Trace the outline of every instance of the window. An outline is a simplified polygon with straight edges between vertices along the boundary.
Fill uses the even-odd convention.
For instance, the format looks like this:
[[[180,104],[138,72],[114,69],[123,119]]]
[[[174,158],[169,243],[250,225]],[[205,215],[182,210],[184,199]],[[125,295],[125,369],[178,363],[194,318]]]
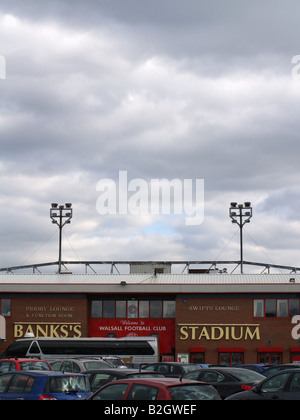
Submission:
[[[264,300],[254,300],[254,317],[264,317]]]
[[[149,301],[140,301],[139,304],[139,318],[149,318]]]
[[[299,299],[289,299],[289,316],[292,317],[300,314],[299,307]]]
[[[13,375],[14,374],[10,373],[6,375],[2,375],[0,378],[0,393],[6,392],[5,391],[5,390]]]
[[[103,318],[115,318],[115,301],[103,301]]]
[[[274,299],[266,299],[265,304],[265,316],[268,317],[276,317],[276,300]]]
[[[176,302],[169,300],[164,301],[160,300],[137,300],[132,299],[128,300],[91,300],[90,315],[92,319],[102,318],[105,319],[134,319],[138,318],[143,319],[158,319],[163,318],[168,319],[172,319],[176,317]]]
[[[116,400],[114,401],[122,400],[128,386],[128,384],[124,383],[120,384],[113,384],[101,390],[93,396],[92,400]]]
[[[137,318],[138,316],[138,302],[136,301],[128,301],[128,306],[127,308],[128,312],[127,317],[130,318]]]
[[[150,301],[150,318],[162,318],[162,301]]]
[[[175,318],[175,301],[164,301],[163,304],[163,318]]]
[[[23,375],[19,374],[21,375],[15,375],[9,387],[8,392],[9,393],[29,393],[31,390],[33,386],[34,382],[34,378],[27,375]]]
[[[11,300],[9,299],[0,299],[0,315],[5,316],[11,316]]]
[[[243,353],[235,352],[220,352],[219,355],[219,364],[222,366],[227,366],[229,367],[234,366],[238,364],[243,364],[244,356],[244,354]]]
[[[91,318],[102,318],[102,301],[92,301],[91,306]]]
[[[300,300],[298,299],[254,299],[253,312],[254,317],[263,317],[272,318],[276,317],[281,318],[292,317],[296,315],[300,314],[300,304],[299,306]]]
[[[146,385],[138,384],[132,386],[128,399],[129,400],[156,400],[157,395],[159,390],[158,388]]]
[[[290,373],[283,373],[275,376],[264,382],[260,389],[262,392],[266,393],[283,392],[290,375]]]
[[[282,357],[282,353],[272,352],[262,352],[258,354],[258,363],[261,364],[272,365],[276,365],[281,364]]]
[[[287,299],[278,299],[277,302],[277,317],[287,317],[288,315],[288,303]]]
[[[126,301],[116,301],[116,318],[126,318]]]

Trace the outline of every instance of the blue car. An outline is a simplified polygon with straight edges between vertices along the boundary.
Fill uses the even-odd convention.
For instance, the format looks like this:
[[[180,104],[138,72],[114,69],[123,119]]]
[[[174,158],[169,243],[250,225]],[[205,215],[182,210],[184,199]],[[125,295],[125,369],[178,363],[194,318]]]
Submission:
[[[0,400],[83,400],[87,398],[91,395],[90,386],[87,376],[80,374],[66,374],[61,372],[49,371],[15,371],[13,372],[8,372],[0,375]]]

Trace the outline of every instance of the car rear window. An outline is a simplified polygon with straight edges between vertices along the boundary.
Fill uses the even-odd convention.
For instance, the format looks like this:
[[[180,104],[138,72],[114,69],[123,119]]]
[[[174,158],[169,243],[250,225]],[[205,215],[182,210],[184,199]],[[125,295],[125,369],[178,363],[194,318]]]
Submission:
[[[46,362],[40,361],[23,361],[25,362],[20,362],[20,368],[22,371],[26,370],[45,371],[49,371],[51,370],[49,366]]]
[[[183,385],[171,387],[168,388],[170,392],[171,398],[173,400],[221,400],[217,392],[213,387],[204,385],[199,385],[195,384],[193,385]]]
[[[90,387],[86,377],[84,376],[64,376],[62,377],[52,377],[48,378],[45,390],[45,392],[52,393],[61,393],[82,392],[90,392]]]
[[[128,400],[156,400],[157,395],[159,390],[159,388],[151,386],[140,384],[134,384],[131,389],[130,394],[128,398]]]

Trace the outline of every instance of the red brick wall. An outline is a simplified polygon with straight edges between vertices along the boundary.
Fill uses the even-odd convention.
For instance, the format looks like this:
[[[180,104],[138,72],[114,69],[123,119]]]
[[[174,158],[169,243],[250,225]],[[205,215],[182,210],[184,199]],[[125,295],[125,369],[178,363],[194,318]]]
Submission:
[[[47,298],[35,297],[33,298],[22,297],[12,299],[11,304],[12,317],[6,317],[6,342],[0,345],[0,353],[4,351],[6,347],[18,338],[22,338],[26,332],[32,332],[37,336],[69,337],[88,336],[88,304],[86,299],[76,298]]]
[[[253,299],[240,296],[236,298],[207,298],[201,297],[186,298],[186,301],[182,298],[177,299],[176,308],[176,353],[190,353],[190,348],[205,348],[205,363],[219,364],[218,360],[219,348],[244,348],[244,363],[258,363],[258,348],[283,348],[283,363],[290,363],[290,347],[298,347],[298,342],[291,337],[292,330],[294,326],[291,322],[291,318],[253,318]],[[243,334],[241,340],[235,340],[234,338],[239,338],[242,331],[243,327]],[[223,337],[217,340],[222,334],[221,329],[223,332]],[[199,325],[201,324],[211,324],[209,325]],[[243,324],[241,326],[233,324]],[[234,328],[232,336],[232,332],[231,328]],[[250,338],[252,333],[253,339]]]

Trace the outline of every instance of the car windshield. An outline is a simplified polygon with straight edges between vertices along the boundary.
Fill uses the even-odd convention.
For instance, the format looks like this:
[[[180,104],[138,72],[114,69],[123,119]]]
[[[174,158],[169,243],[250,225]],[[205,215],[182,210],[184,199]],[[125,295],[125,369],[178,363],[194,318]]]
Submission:
[[[88,361],[83,363],[86,371],[90,370],[105,369],[110,369],[111,367],[112,366],[107,363],[102,361]]]
[[[204,385],[199,385],[193,384],[195,385],[184,385],[169,387],[170,394],[172,400],[221,400],[217,392],[213,387]]]
[[[52,377],[48,378],[47,384],[46,388],[47,388],[45,392],[54,393],[59,393],[82,392],[89,392],[90,388],[85,376],[64,376],[62,377]]]
[[[47,363],[42,361],[23,361],[25,362],[20,362],[20,366],[21,370],[25,370],[46,371],[50,371],[51,369]]]
[[[237,370],[234,370],[231,372],[228,373],[242,381],[261,381],[266,378],[262,375],[256,372],[245,369],[241,369]]]
[[[182,364],[182,367],[185,373],[188,373],[195,370],[199,369],[199,367],[197,365],[193,364]]]

